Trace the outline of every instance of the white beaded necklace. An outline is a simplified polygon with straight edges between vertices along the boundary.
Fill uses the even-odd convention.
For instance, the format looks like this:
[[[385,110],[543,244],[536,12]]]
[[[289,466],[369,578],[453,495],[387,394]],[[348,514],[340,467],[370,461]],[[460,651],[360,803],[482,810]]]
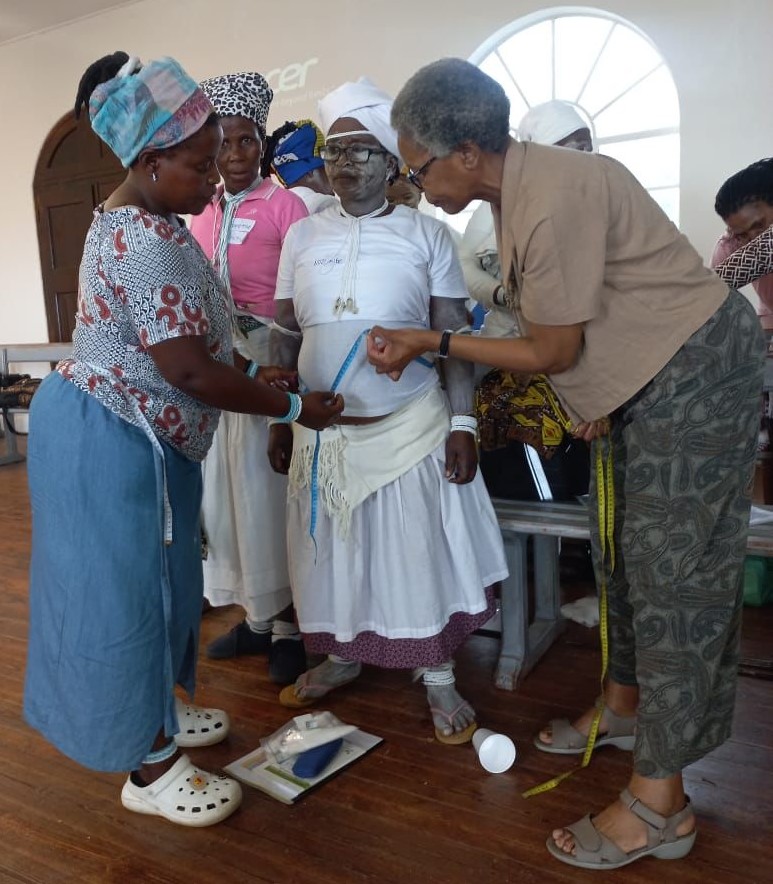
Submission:
[[[357,216],[350,214],[340,205],[339,210],[341,215],[352,222],[347,233],[348,248],[343,269],[342,289],[334,304],[333,311],[334,315],[339,318],[346,310],[356,315],[359,311],[356,301],[355,283],[360,244],[360,222],[378,216],[390,206],[385,197],[383,204],[369,213]]]

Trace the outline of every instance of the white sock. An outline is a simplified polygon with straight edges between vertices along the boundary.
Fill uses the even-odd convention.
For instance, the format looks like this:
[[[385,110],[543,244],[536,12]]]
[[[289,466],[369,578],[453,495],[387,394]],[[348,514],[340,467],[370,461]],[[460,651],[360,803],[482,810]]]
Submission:
[[[257,634],[262,634],[271,633],[273,626],[273,621],[266,621],[256,620],[246,617],[245,619],[251,631]]]
[[[294,623],[278,620],[273,621],[272,636],[272,643],[281,640],[288,639],[300,641],[301,636],[297,626]]]

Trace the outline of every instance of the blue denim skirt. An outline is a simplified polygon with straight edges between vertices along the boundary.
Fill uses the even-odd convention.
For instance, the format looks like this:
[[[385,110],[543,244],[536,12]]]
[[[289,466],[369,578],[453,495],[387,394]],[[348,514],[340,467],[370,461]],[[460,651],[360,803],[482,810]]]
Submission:
[[[45,379],[31,404],[28,469],[32,517],[29,644],[24,699],[25,719],[63,753],[86,767],[106,772],[137,769],[162,727],[169,736],[178,731],[173,692],[175,682],[193,693],[203,588],[200,554],[199,513],[201,494],[201,467],[162,442],[163,459],[144,432],[120,418],[55,372]],[[170,545],[164,541],[164,481],[172,513],[173,537]]]

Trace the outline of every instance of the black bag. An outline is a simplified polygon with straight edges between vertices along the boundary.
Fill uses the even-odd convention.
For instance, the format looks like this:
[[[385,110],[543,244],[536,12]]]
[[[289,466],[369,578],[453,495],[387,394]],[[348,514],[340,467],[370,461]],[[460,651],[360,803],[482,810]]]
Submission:
[[[32,378],[28,375],[0,374],[0,408],[6,409],[11,408],[28,408],[32,398],[43,379],[37,378]]]
[[[527,375],[495,369],[483,378],[476,391],[475,409],[480,431],[480,470],[491,496],[504,499],[530,501],[566,501],[587,493],[589,482],[589,448],[583,440],[574,439],[568,431],[569,421],[545,375]]]
[[[493,497],[512,500],[535,501],[549,500],[558,501],[574,500],[577,496],[588,493],[590,470],[589,446],[583,441],[567,435],[549,459],[541,456],[533,447],[529,453],[524,443],[512,442],[501,448],[480,451],[480,469],[489,493]]]
[[[0,409],[2,413],[5,426],[7,426],[9,431],[17,435],[26,435],[17,431],[9,413],[8,409],[28,409],[34,395],[43,379],[33,378],[29,375],[9,374],[0,374]]]

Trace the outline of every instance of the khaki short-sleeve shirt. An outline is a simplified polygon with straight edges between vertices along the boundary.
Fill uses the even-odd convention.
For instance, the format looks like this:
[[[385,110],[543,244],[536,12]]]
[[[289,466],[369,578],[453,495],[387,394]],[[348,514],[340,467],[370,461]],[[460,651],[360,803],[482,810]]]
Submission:
[[[494,212],[504,280],[510,300],[528,334],[528,323],[552,326],[584,324],[584,344],[575,366],[549,378],[573,420],[590,420],[607,415],[626,402],[657,374],[690,336],[712,316],[728,295],[728,287],[704,265],[698,253],[629,171],[612,158],[572,150],[512,142],[504,163],[501,210]]]

